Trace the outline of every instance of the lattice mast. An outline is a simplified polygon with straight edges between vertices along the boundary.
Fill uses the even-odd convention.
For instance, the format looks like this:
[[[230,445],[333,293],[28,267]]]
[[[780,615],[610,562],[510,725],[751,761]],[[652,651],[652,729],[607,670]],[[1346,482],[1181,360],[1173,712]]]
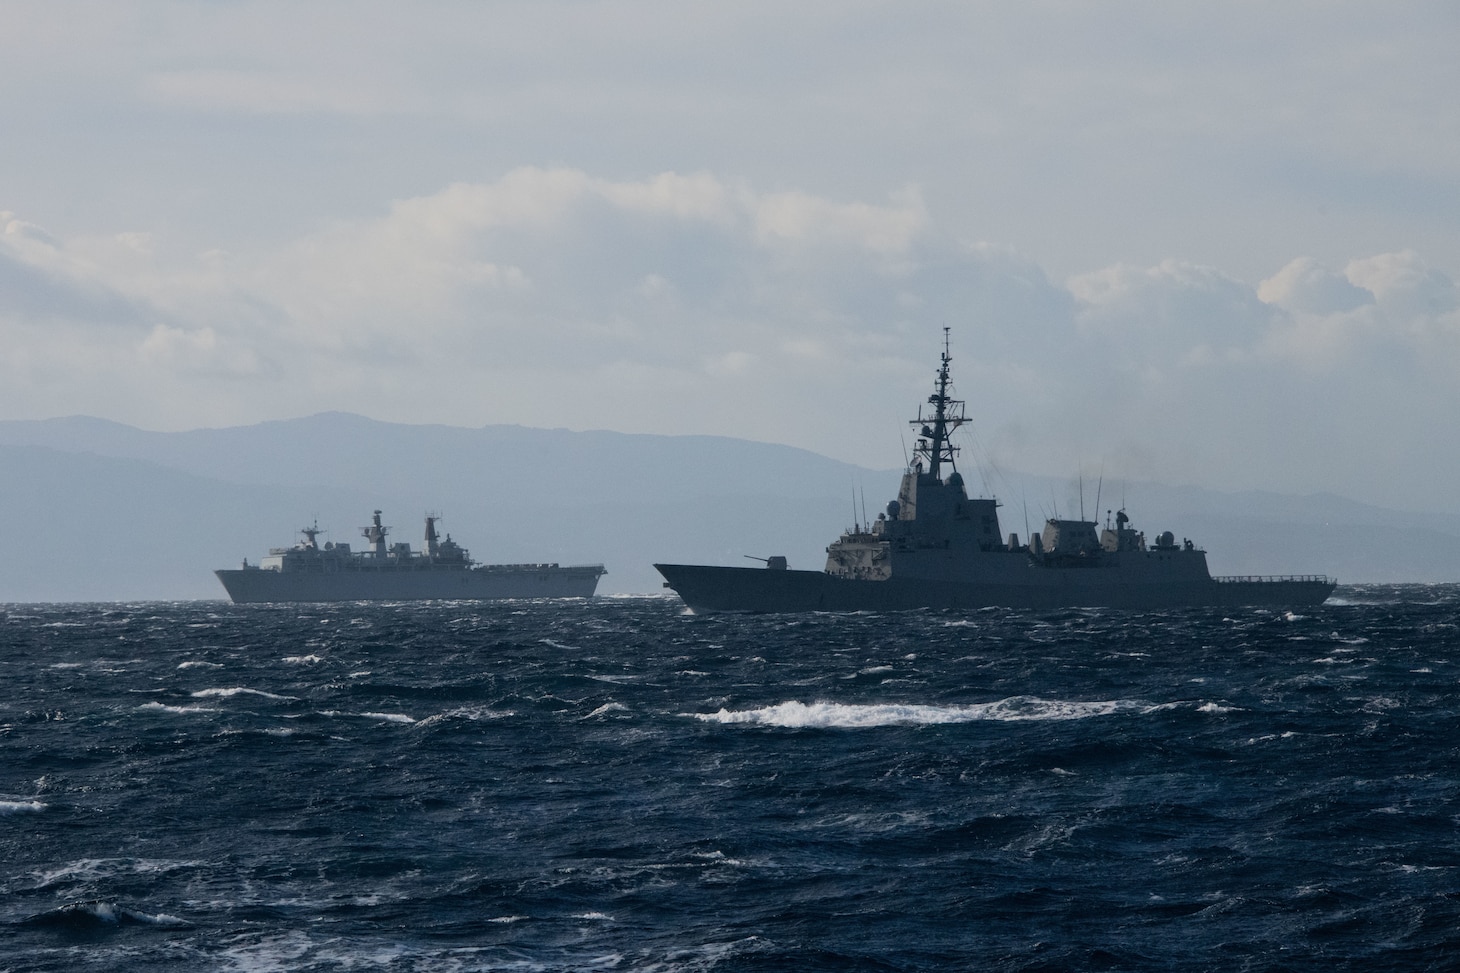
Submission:
[[[914,449],[915,458],[926,462],[928,472],[935,478],[941,477],[941,468],[945,462],[956,472],[955,458],[959,448],[951,443],[951,434],[967,421],[964,401],[951,398],[949,392],[950,379],[949,328],[945,327],[945,345],[936,382],[936,392],[926,401],[935,408],[931,417],[924,418],[919,408],[919,417],[909,422],[919,428],[919,438]]]

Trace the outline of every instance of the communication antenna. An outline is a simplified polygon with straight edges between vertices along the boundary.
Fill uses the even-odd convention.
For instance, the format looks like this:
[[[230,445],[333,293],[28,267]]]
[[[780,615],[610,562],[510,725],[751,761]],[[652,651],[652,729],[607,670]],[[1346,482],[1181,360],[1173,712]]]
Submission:
[[[865,491],[863,486],[859,484],[859,490],[861,502],[861,515],[863,522],[867,524],[870,530],[870,522],[867,518],[865,503]]]
[[[1096,500],[1097,518],[1100,505],[1101,492],[1103,487],[1103,462],[1097,484],[1097,496]]]

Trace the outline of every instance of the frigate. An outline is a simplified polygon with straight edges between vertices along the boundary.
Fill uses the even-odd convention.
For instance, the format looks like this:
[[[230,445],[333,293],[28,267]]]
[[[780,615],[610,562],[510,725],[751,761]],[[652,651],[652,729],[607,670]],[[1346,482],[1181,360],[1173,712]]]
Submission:
[[[952,398],[948,329],[927,416],[911,420],[918,432],[912,463],[905,469],[897,496],[871,524],[854,526],[828,547],[825,570],[792,570],[783,556],[765,558],[763,567],[655,564],[665,581],[693,611],[803,612],[935,609],[1108,607],[1139,610],[1207,606],[1312,606],[1327,600],[1337,582],[1324,575],[1223,577],[1210,575],[1205,552],[1188,539],[1178,543],[1171,531],[1160,532],[1150,543],[1122,509],[1104,522],[1052,517],[1026,542],[1001,532],[998,499],[969,496],[955,462],[959,449],[949,437],[967,421],[964,402]]]
[[[390,527],[383,525],[381,510],[374,510],[372,524],[361,529],[370,549],[356,552],[346,543],[320,542],[318,524],[301,529],[302,539],[290,548],[273,548],[257,565],[244,560],[241,568],[216,570],[216,574],[234,603],[376,601],[455,599],[472,600],[591,597],[601,576],[606,573],[602,564],[562,566],[555,563],[479,564],[471,560],[468,551],[449,537],[439,537],[436,516],[426,516],[424,550],[412,551],[409,542],[386,543]]]

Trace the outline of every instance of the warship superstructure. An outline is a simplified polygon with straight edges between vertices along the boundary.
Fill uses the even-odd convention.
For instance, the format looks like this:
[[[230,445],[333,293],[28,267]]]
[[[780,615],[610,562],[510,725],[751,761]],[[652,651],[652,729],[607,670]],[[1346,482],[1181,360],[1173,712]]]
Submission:
[[[526,598],[591,597],[605,569],[602,564],[570,566],[551,564],[476,564],[465,548],[437,532],[437,516],[426,516],[424,550],[412,551],[409,542],[386,543],[390,528],[382,524],[381,510],[374,510],[372,523],[361,530],[370,548],[356,553],[348,543],[319,543],[319,525],[301,529],[302,540],[289,548],[274,548],[256,565],[244,560],[242,568],[216,570],[216,574],[234,603],[430,600],[441,599],[486,600]]]
[[[1122,510],[1106,522],[1051,518],[1026,542],[1001,532],[997,499],[968,496],[950,435],[966,422],[964,403],[950,396],[950,356],[947,329],[929,415],[911,421],[919,431],[913,461],[903,474],[898,495],[870,525],[855,525],[828,547],[824,571],[791,570],[784,556],[766,558],[764,567],[655,564],[666,583],[694,611],[796,612],[932,609],[1104,607],[1147,609],[1193,606],[1305,606],[1323,603],[1337,583],[1325,576],[1212,577],[1204,550],[1166,530],[1148,543]]]

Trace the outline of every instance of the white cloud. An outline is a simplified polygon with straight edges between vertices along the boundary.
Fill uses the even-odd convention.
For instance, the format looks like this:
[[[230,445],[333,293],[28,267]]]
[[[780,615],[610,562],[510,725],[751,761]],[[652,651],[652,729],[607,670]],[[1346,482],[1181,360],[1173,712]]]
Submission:
[[[745,341],[771,342],[860,317],[842,288],[882,291],[869,275],[906,270],[927,220],[915,191],[899,191],[888,206],[829,201],[801,193],[760,194],[705,174],[662,174],[640,181],[612,182],[577,171],[523,168],[489,184],[455,184],[436,194],[397,202],[381,219],[338,226],[300,241],[256,269],[254,287],[322,348],[369,357],[375,348],[398,354],[403,336],[418,344],[428,340],[495,359],[528,358],[547,346],[560,358],[600,361],[606,356],[694,359],[739,350]],[[685,312],[701,322],[686,332]]]
[[[1137,362],[1158,359],[1170,364],[1203,361],[1212,356],[1241,358],[1274,321],[1274,312],[1250,286],[1213,268],[1168,259],[1157,266],[1145,268],[1120,265],[1071,278],[1066,284],[1080,303],[1077,320],[1080,330],[1095,341],[1116,347],[1120,358]]]
[[[55,239],[38,226],[15,218],[14,214],[4,210],[0,215],[0,223],[4,223],[4,235],[9,246],[16,248],[25,247],[33,253],[38,249],[54,251],[56,243]]]
[[[137,347],[137,357],[140,364],[166,374],[211,374],[232,377],[253,378],[259,375],[260,363],[250,347],[240,342],[221,342],[216,331],[210,327],[187,329],[157,323]]]
[[[589,185],[607,200],[624,210],[666,214],[683,219],[697,219],[727,227],[738,221],[744,191],[729,187],[709,173],[685,175],[667,172],[640,183],[615,183],[604,180],[593,180]]]
[[[527,423],[734,434],[798,443],[874,464],[901,458],[897,418],[927,394],[928,362],[944,324],[953,327],[957,380],[1004,461],[1061,473],[1082,450],[1149,456],[1151,476],[1294,485],[1376,481],[1370,494],[1443,488],[1440,416],[1457,411],[1460,130],[1452,122],[1460,73],[1449,6],[1348,4],[1334,17],[1305,4],[986,4],[581,2],[403,5],[374,0],[181,4],[164,0],[79,0],[64,4],[9,4],[0,36],[0,111],[10,152],[1,154],[0,289],[0,416],[89,412],[163,428],[342,409],[402,420]],[[1367,463],[1339,463],[1334,444],[1362,442]]]
[[[917,187],[908,187],[893,196],[893,206],[876,206],[863,203],[845,204],[817,198],[804,193],[779,193],[761,197],[755,205],[755,222],[758,240],[767,245],[798,245],[856,247],[878,255],[895,256],[905,254],[916,238],[928,228],[927,214]]]
[[[63,246],[39,228],[11,219],[4,234],[0,234],[0,317],[37,324],[50,321],[82,321],[107,327],[138,326],[153,313],[144,300],[116,286],[104,268],[69,254]]]
[[[1309,257],[1292,260],[1256,288],[1217,268],[1183,261],[1108,266],[1054,284],[1038,262],[1004,245],[956,242],[909,190],[877,203],[755,188],[706,173],[614,181],[572,169],[520,168],[491,183],[461,183],[389,206],[378,218],[336,224],[271,251],[178,255],[156,231],[67,239],[6,213],[0,259],[0,337],[5,341],[0,415],[91,413],[158,428],[245,422],[338,408],[401,421],[482,422],[732,435],[792,443],[882,467],[898,462],[900,419],[926,395],[943,323],[952,326],[956,381],[977,419],[980,441],[1004,464],[1048,473],[1108,460],[1126,473],[1225,485],[1321,486],[1332,473],[1334,441],[1460,404],[1460,324],[1452,279],[1411,252],[1362,256],[1336,274]]]
[[[1346,312],[1375,303],[1375,294],[1366,288],[1355,284],[1348,276],[1330,271],[1311,258],[1303,257],[1292,261],[1271,278],[1259,284],[1258,295],[1263,301],[1293,312],[1325,315]]]
[[[1344,271],[1347,278],[1375,295],[1381,308],[1397,325],[1446,315],[1460,307],[1460,293],[1451,277],[1429,266],[1412,250],[1398,253],[1389,253],[1352,261]]]
[[[1456,287],[1450,277],[1430,267],[1413,251],[1375,255],[1350,261],[1341,275],[1308,258],[1296,259],[1258,287],[1263,299],[1289,312],[1289,318],[1272,331],[1263,345],[1269,354],[1309,370],[1332,371],[1345,363],[1354,368],[1361,362],[1371,378],[1378,369],[1409,373],[1420,368],[1446,368],[1454,363],[1454,345],[1460,325]]]

